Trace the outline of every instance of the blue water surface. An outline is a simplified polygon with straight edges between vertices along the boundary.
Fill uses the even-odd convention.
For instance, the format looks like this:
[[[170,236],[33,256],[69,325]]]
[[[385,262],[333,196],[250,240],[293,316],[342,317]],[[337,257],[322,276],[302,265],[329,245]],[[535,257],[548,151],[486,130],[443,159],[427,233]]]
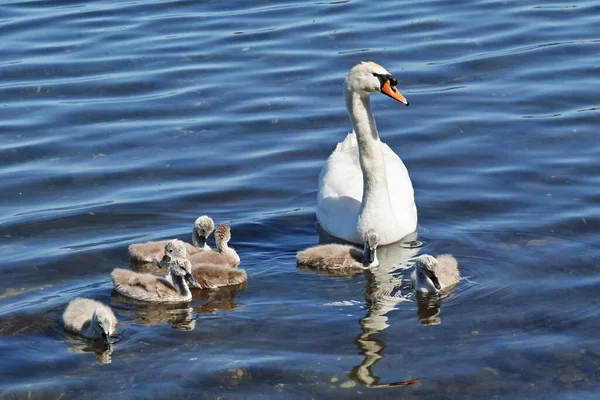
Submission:
[[[126,1],[0,0],[0,241],[0,399],[237,398],[562,399],[597,399],[600,379],[600,272],[600,169],[599,144],[600,4],[595,1],[353,1]],[[405,161],[414,185],[419,217],[418,233],[401,243],[380,250],[381,266],[358,276],[327,276],[296,268],[295,252],[319,242],[315,212],[318,175],[325,159],[351,128],[341,92],[345,73],[361,60],[377,61],[395,75],[411,105],[407,108],[377,94],[371,100],[380,135]],[[232,242],[250,279],[247,286],[195,293],[191,304],[167,306],[137,304],[112,293],[111,270],[129,265],[127,245],[141,241],[177,237],[189,240],[193,221],[203,213],[232,226]],[[63,331],[60,317],[67,303],[79,295],[110,303],[120,321],[118,341],[109,353]],[[412,257],[422,253],[453,253],[465,279],[439,304],[418,303],[407,279]],[[422,377],[409,387],[385,385]]]

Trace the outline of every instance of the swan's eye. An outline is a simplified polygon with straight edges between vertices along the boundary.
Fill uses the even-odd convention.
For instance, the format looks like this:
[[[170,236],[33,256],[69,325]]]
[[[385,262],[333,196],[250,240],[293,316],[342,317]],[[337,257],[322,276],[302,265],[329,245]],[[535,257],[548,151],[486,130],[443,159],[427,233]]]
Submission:
[[[170,254],[171,253],[174,251],[171,249],[168,250]]]
[[[392,75],[388,74],[382,75],[383,74],[372,73],[373,76],[377,78],[380,82],[380,87],[384,87],[385,83],[389,81],[391,87],[394,88],[396,87],[398,82],[397,81]]]

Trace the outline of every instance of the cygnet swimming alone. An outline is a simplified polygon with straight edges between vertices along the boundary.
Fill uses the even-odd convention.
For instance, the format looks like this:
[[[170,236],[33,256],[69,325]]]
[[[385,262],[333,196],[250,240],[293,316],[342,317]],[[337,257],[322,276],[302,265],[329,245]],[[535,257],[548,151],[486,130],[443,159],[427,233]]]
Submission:
[[[364,236],[364,247],[362,251],[350,245],[336,244],[329,244],[312,247],[297,253],[297,262],[300,266],[316,269],[326,269],[330,270],[337,269],[366,269],[380,265],[375,252],[379,242],[379,236],[374,229],[368,229]]]
[[[135,262],[141,262],[148,263],[153,262],[157,263],[161,261],[164,253],[164,249],[169,240],[163,240],[161,241],[151,241],[143,243],[131,244],[128,249],[131,260]],[[211,249],[206,242],[208,238],[214,229],[214,222],[210,217],[203,215],[196,219],[193,229],[192,238],[193,245],[186,243],[185,244],[188,255],[194,254],[201,251],[207,251]]]
[[[168,268],[165,277],[159,277],[146,273],[139,273],[124,269],[116,268],[111,274],[115,289],[119,293],[125,296],[138,300],[152,302],[160,302],[171,303],[189,301],[192,297],[191,292],[186,282],[189,282],[192,286],[196,286],[196,282],[191,273],[191,264],[187,258],[185,243],[176,239],[168,242],[164,249],[164,256],[160,262],[160,266],[167,264]]]
[[[217,250],[213,250],[196,253],[188,257],[194,268],[203,265],[208,265],[234,268],[238,266],[240,262],[240,258],[235,250],[229,247],[228,243],[231,239],[231,230],[229,226],[225,224],[220,224],[214,232]]]
[[[103,339],[105,343],[110,344],[110,336],[116,331],[117,320],[111,308],[98,301],[86,298],[76,298],[69,303],[63,314],[63,319],[65,330],[82,336],[91,339]]]
[[[461,278],[459,273],[457,260],[452,255],[446,254],[440,255],[436,258],[428,254],[425,254],[418,257],[415,261],[415,266],[411,276],[412,284],[416,291],[423,293],[438,293],[443,290],[458,283]]]

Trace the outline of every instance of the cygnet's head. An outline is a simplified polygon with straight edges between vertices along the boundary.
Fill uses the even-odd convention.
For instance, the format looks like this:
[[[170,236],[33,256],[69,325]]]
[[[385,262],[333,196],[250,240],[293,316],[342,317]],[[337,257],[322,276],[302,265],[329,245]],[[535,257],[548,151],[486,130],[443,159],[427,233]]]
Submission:
[[[94,312],[92,318],[91,325],[97,334],[101,335],[103,339],[106,344],[110,344],[110,337],[115,331],[116,325],[115,327],[116,321],[113,315],[109,311],[102,307],[98,307]]]
[[[163,258],[160,263],[160,266],[162,266],[174,259],[187,259],[187,251],[184,243],[180,240],[175,239],[169,241],[165,246]]]
[[[205,215],[198,217],[194,224],[193,237],[193,243],[195,247],[202,248],[206,247],[206,241],[214,229],[214,221],[209,217]]]
[[[396,87],[398,82],[396,78],[391,75],[387,70],[378,64],[373,62],[362,62],[351,69],[346,78],[346,89],[348,93],[357,93],[362,96],[367,96],[374,92],[380,92],[407,106],[409,104],[405,97],[400,93]]]
[[[231,239],[231,231],[229,226],[225,224],[220,224],[215,231],[215,239],[217,247],[220,248],[226,245]]]
[[[437,258],[427,254],[425,254],[418,257],[415,261],[416,274],[416,278],[420,285],[428,287],[429,291],[435,292],[439,292],[441,290],[441,286],[436,275],[435,270],[438,264]]]
[[[365,232],[364,238],[363,263],[368,267],[374,267],[379,265],[379,262],[377,258],[376,251],[378,245],[380,240],[379,234],[373,229],[370,229]]]
[[[159,265],[162,266],[161,267],[168,263],[169,271],[172,275],[182,277],[195,287],[197,284],[191,273],[192,266],[187,257],[187,251],[185,245],[185,243],[180,240],[175,239],[170,241],[165,246],[164,255]]]

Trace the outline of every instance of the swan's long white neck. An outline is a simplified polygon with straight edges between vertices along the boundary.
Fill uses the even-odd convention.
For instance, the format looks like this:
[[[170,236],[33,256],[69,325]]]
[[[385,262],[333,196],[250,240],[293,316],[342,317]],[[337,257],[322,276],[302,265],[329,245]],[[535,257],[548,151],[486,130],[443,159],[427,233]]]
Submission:
[[[357,227],[359,231],[366,231],[371,226],[361,226],[368,223],[368,219],[377,221],[380,218],[394,218],[394,215],[383,216],[378,214],[392,209],[388,189],[387,178],[383,154],[374,118],[371,111],[369,97],[346,89],[346,105],[351,118],[359,149],[359,156],[363,177],[363,194]]]

